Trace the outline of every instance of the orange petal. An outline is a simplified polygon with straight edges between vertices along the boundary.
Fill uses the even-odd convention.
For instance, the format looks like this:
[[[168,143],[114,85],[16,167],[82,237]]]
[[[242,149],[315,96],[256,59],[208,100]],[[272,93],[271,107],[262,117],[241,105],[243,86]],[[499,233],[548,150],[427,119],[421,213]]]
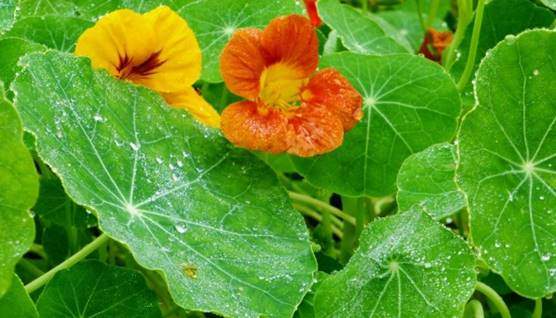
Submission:
[[[267,64],[264,57],[260,41],[262,31],[254,28],[249,28],[236,31],[222,52],[220,59],[220,70],[227,87],[235,94],[248,99],[255,99],[259,93],[259,80],[262,72]]]
[[[309,20],[303,16],[299,15],[290,15],[272,20],[262,33],[261,42],[267,56],[267,60],[272,64],[279,62],[285,63],[296,69],[302,76],[307,77],[316,70],[318,63],[318,41],[315,29]]]
[[[334,114],[323,107],[305,104],[296,110],[294,115],[289,121],[289,128],[294,137],[292,146],[288,149],[288,153],[294,154],[303,157],[307,157],[325,153],[334,150],[342,144],[344,131],[341,121]]]
[[[169,104],[177,108],[185,109],[197,119],[206,125],[216,128],[220,127],[220,116],[213,107],[209,104],[191,87],[179,92],[162,94]]]
[[[256,103],[249,101],[243,101],[232,104],[223,111],[221,118],[221,128],[225,137],[236,146],[249,149],[274,153],[286,152],[292,139],[288,137],[288,120],[280,111],[270,108],[266,108],[263,112],[259,112],[258,108]]]
[[[359,122],[363,115],[361,108],[362,104],[362,97],[353,87],[345,77],[340,74],[337,70],[329,68],[319,71],[309,82],[302,92],[302,97],[303,101],[309,104],[319,105],[324,107],[335,114],[341,120],[344,131],[351,129]]]
[[[317,0],[304,0],[305,5],[307,13],[310,19],[313,26],[318,27],[322,24],[322,20],[320,18],[318,14],[317,6],[316,4]]]

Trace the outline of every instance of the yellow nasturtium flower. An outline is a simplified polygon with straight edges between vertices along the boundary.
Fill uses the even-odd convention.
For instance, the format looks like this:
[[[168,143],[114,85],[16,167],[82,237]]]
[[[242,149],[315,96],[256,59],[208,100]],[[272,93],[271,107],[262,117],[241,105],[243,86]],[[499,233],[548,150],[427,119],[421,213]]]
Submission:
[[[188,110],[193,116],[205,124],[214,127],[219,127],[220,117],[213,107],[204,100],[195,90],[192,86],[200,77],[201,67],[201,52],[195,36],[186,21],[169,8],[165,6],[161,6],[143,15],[127,9],[114,11],[101,18],[95,25],[84,32],[78,40],[75,55],[90,57],[93,68],[103,68],[117,78],[128,80],[147,87],[161,94],[171,106]]]

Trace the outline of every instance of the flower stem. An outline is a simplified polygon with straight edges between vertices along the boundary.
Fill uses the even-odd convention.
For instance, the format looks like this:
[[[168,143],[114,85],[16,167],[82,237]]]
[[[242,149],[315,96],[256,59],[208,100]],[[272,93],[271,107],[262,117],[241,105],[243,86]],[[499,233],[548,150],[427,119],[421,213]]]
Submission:
[[[484,295],[495,305],[499,312],[502,318],[511,318],[511,316],[508,308],[501,296],[493,289],[489,286],[481,282],[477,282],[476,286],[476,290]],[[478,0],[481,1],[483,0]]]
[[[323,217],[317,212],[305,206],[297,204],[294,203],[293,205],[295,209],[296,209],[304,215],[310,217],[319,222],[323,221]],[[335,218],[331,218],[334,224],[331,224],[331,229],[333,233],[341,239],[343,238],[343,234],[341,230],[339,229],[337,225],[338,225],[334,220],[338,221],[336,222],[341,222],[337,219]]]
[[[294,192],[288,191],[290,198],[295,201],[309,204],[322,209],[350,223],[355,226],[356,225],[356,221],[354,217],[326,203],[306,195]]]
[[[478,300],[473,299],[466,305],[465,312],[465,318],[484,318],[484,312],[483,308],[481,304]]]
[[[463,39],[466,32],[468,26],[472,17],[472,1],[463,0],[458,2],[458,19],[454,36],[451,44],[448,49],[445,60],[443,58],[443,63],[447,71],[449,71],[453,65],[456,52],[460,45]]]
[[[25,286],[25,290],[29,293],[31,293],[44,285],[58,272],[65,269],[69,268],[77,263],[86,257],[93,252],[98,248],[108,241],[109,237],[105,235],[107,234],[102,234],[90,243],[84,246],[83,248],[61,263]]]
[[[436,17],[440,1],[441,0],[431,0],[429,11],[427,18],[426,26],[429,27],[431,27]]]
[[[535,304],[534,311],[532,315],[532,318],[542,318],[542,298],[538,298],[540,299],[535,299]]]
[[[416,1],[417,11],[418,16],[420,25],[424,33],[425,31],[426,33],[426,26],[423,18],[422,11],[422,4],[421,0],[414,0]]]
[[[485,0],[478,0],[472,34],[470,47],[468,56],[464,70],[457,84],[457,87],[460,92],[464,90],[472,74],[474,68],[476,55],[479,41],[482,22],[485,2]]]

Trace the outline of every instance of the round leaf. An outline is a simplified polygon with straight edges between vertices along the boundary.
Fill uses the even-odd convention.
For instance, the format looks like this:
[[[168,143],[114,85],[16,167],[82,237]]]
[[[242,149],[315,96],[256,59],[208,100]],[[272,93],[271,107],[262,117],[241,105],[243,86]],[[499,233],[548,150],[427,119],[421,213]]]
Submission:
[[[358,317],[379,318],[400,317],[415,318],[460,317],[463,312],[463,307],[472,294],[476,283],[475,259],[466,243],[450,231],[430,218],[424,211],[416,210],[380,219],[372,223],[361,235],[359,248],[344,269],[324,281],[318,288],[315,298],[315,311],[317,317]]]
[[[395,181],[398,170],[404,160],[413,153],[420,151],[433,144],[451,140],[455,133],[456,121],[460,111],[460,99],[453,82],[440,66],[421,57],[405,54],[382,56],[368,56],[345,52],[326,56],[321,61],[323,67],[334,67],[347,77],[364,98],[363,112],[364,116],[360,123],[345,135],[343,145],[331,153],[307,159],[296,158],[294,162],[299,171],[313,184],[341,194],[354,196],[367,195],[377,196],[389,194],[395,191]]]
[[[156,296],[147,286],[144,278],[140,273],[130,269],[108,265],[95,261],[87,261],[74,266],[69,269],[58,272],[46,286],[37,301],[37,308],[41,318],[80,317],[85,318],[89,317],[106,318],[118,317],[141,318],[149,318],[162,317]]]
[[[516,37],[508,37],[489,52],[477,71],[475,91],[478,105],[464,119],[459,136],[459,153],[460,163],[457,169],[457,181],[466,194],[469,202],[471,236],[474,244],[479,247],[485,260],[495,271],[500,273],[511,288],[523,295],[531,297],[540,297],[556,291],[556,174],[556,68],[552,56],[556,49],[556,32],[539,30],[525,32]]]
[[[38,194],[38,179],[32,158],[23,142],[23,133],[19,117],[10,103],[6,101],[2,91],[0,91],[0,223],[0,297],[8,289],[12,280],[14,268],[19,259],[31,246],[35,233],[33,220],[28,210],[33,206]]]
[[[465,201],[463,193],[457,188],[454,180],[456,160],[455,155],[455,146],[445,143],[434,145],[421,152],[412,155],[406,159],[402,165],[398,174],[397,183],[398,189],[397,200],[398,206],[401,211],[408,210],[414,205],[418,205],[435,219],[440,219],[450,215],[460,210],[465,207]]]
[[[87,60],[51,50],[45,54],[32,54],[23,59],[26,69],[14,82],[13,86],[26,128],[36,135],[38,152],[60,177],[66,189],[75,202],[96,211],[101,229],[115,239],[128,245],[139,263],[148,268],[162,270],[168,281],[170,292],[177,303],[187,309],[216,312],[229,316],[258,316],[279,317],[291,315],[309,288],[316,265],[303,219],[291,206],[286,193],[271,170],[248,153],[234,148],[217,131],[197,124],[185,111],[170,108],[154,92],[114,79],[104,72],[93,72]]]

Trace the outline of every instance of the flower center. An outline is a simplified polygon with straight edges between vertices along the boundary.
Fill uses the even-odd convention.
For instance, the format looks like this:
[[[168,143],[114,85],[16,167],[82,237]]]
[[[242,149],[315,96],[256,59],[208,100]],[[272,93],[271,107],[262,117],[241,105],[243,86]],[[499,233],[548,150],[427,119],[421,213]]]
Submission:
[[[296,105],[296,103],[300,101],[300,93],[302,88],[308,81],[306,77],[302,75],[293,67],[284,63],[279,62],[265,69],[261,75],[259,83],[260,90],[259,97],[266,105],[279,108],[286,109]]]
[[[119,57],[119,64],[116,69],[119,73],[119,78],[132,80],[137,77],[146,77],[156,73],[156,69],[165,63],[165,61],[159,59],[160,51],[158,51],[153,53],[145,60],[139,64],[135,64],[132,57],[127,56],[127,54]]]

